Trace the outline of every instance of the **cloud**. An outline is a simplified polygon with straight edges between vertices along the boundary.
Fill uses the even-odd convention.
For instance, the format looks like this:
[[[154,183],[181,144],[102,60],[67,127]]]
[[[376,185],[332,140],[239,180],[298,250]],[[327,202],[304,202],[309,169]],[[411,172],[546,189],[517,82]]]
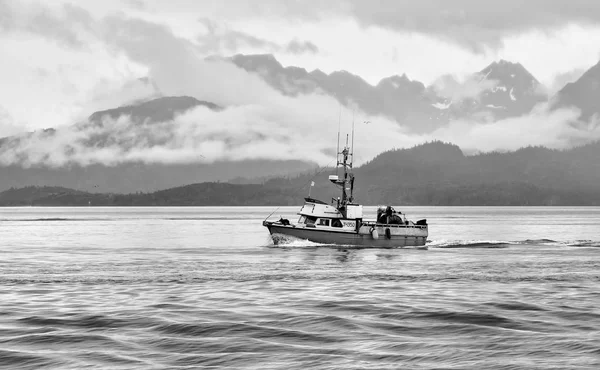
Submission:
[[[39,11],[29,23],[30,30],[33,32],[48,38],[57,40],[64,43],[68,46],[81,48],[86,46],[85,41],[81,37],[81,30],[89,30],[89,26],[93,22],[90,14],[85,9],[67,3],[62,6],[56,14],[51,14],[50,10],[39,7]]]
[[[180,116],[174,121],[148,125],[133,124],[126,116],[114,121],[107,120],[103,126],[83,125],[64,126],[52,132],[38,131],[3,146],[0,156],[1,163],[41,164],[51,166],[59,166],[71,163],[87,164],[96,163],[114,164],[125,161],[162,162],[211,161],[220,159],[237,160],[249,158],[268,158],[313,160],[323,164],[330,161],[337,134],[339,105],[335,99],[327,95],[313,94],[289,97],[272,88],[259,77],[222,60],[205,60],[188,40],[176,37],[166,26],[121,16],[113,16],[105,20],[102,29],[103,38],[109,46],[122,52],[130,59],[147,67],[148,76],[161,94],[168,95],[190,95],[202,100],[210,101],[227,108],[218,112],[199,108]],[[356,147],[363,157],[373,156],[386,147],[417,144],[420,139],[406,134],[396,122],[380,117],[369,117],[361,112],[354,113],[378,124],[377,130],[369,131]]]
[[[86,43],[81,36],[84,31],[89,31],[93,20],[89,12],[82,8],[68,3],[59,5],[52,8],[42,5],[34,3],[10,4],[6,1],[0,0],[0,29],[4,28],[7,32],[26,31],[44,38],[48,40],[51,40],[72,48],[80,48],[85,47]]]
[[[205,27],[205,32],[197,39],[200,44],[199,50],[204,53],[232,54],[241,51],[254,50],[258,50],[262,53],[269,52],[267,53],[283,52],[294,55],[305,54],[303,53],[314,54],[320,51],[315,44],[309,41],[302,41],[294,39],[286,44],[282,44],[278,43],[254,36],[252,34],[233,29],[226,24],[217,22],[208,18],[202,18],[198,21]]]
[[[82,111],[88,115],[93,112],[115,108],[116,107],[135,104],[139,102],[159,97],[162,95],[156,85],[147,78],[142,78],[131,80],[124,83],[104,79],[100,79],[90,90],[82,106]]]
[[[125,0],[125,2],[131,6],[133,8],[139,10],[145,10],[147,7],[146,3],[144,1],[140,0]]]
[[[404,32],[418,32],[432,35],[483,52],[486,46],[497,48],[502,47],[502,40],[505,36],[537,29],[556,29],[572,23],[595,25],[600,21],[600,2],[587,0],[560,0],[556,1],[538,0],[513,0],[497,1],[463,0],[444,1],[440,0],[403,1],[393,0],[381,0],[374,3],[370,0],[335,0],[329,1],[307,0],[303,1],[287,0],[264,0],[260,8],[242,0],[221,1],[216,13],[224,16],[237,17],[278,18],[283,17],[289,22],[303,22],[318,21],[343,17],[351,17],[359,21],[364,27],[377,26]]]
[[[432,84],[432,88],[441,96],[451,99],[452,102],[458,103],[468,99],[473,99],[478,100],[481,94],[485,91],[491,89],[497,85],[499,81],[486,79],[481,74],[477,73],[468,76],[462,80],[455,76],[449,75],[444,75],[440,77]]]
[[[319,51],[318,47],[313,43],[309,41],[302,42],[298,40],[292,40],[285,49],[289,53],[294,54],[298,54],[309,53],[314,54]]]
[[[562,73],[557,74],[552,83],[548,89],[549,89],[548,93],[551,95],[555,94],[559,91],[566,85],[576,81],[585,73],[587,69],[583,68],[577,68],[570,71]]]
[[[523,147],[532,146],[543,146],[555,149],[565,149],[600,139],[600,127],[597,122],[590,122],[586,123],[577,121],[580,112],[576,109],[562,109],[554,110],[545,102],[535,107],[531,113],[521,116],[485,123],[460,120],[454,121],[432,133],[433,138],[454,143],[466,152],[513,151]]]
[[[265,82],[257,76],[250,74],[223,60],[205,60],[192,43],[185,39],[177,37],[165,26],[137,19],[115,16],[107,19],[105,39],[112,47],[118,48],[126,54],[128,58],[147,67],[148,71],[148,76],[156,85],[161,94],[169,96],[188,95],[193,96],[200,100],[209,101],[221,106],[238,105],[252,103],[269,96],[274,90]]]
[[[99,163],[111,165],[132,161],[151,163],[183,163],[264,158],[311,160],[323,165],[331,163],[338,127],[339,104],[333,97],[317,93],[286,96],[271,87],[259,77],[222,60],[205,60],[194,42],[177,36],[166,25],[120,15],[114,15],[97,21],[92,34],[102,46],[126,66],[143,65],[144,73],[153,84],[135,83],[129,86],[120,78],[92,84],[87,90],[89,101],[118,105],[116,101],[110,101],[111,94],[119,91],[123,94],[113,96],[125,100],[136,99],[157,92],[164,95],[187,95],[226,107],[219,112],[200,107],[178,116],[172,121],[149,124],[134,123],[127,117],[104,121],[102,125],[65,125],[54,131],[37,131],[2,144],[0,148],[0,163],[9,164],[60,166],[75,162],[84,165]],[[550,111],[546,106],[539,106],[533,113],[524,116],[493,122],[454,121],[428,135],[417,135],[409,132],[389,118],[368,115],[358,110],[352,113],[347,109],[342,110],[342,133],[349,132],[353,113],[356,122],[371,121],[368,125],[357,125],[355,142],[357,155],[364,162],[386,149],[411,146],[433,139],[455,142],[466,150],[479,151],[515,149],[522,146],[535,145],[564,148],[576,142],[598,139],[599,135],[598,125],[574,125],[578,113],[573,110]],[[448,78],[443,88],[449,96],[459,99],[476,96],[482,87],[473,80],[458,81]],[[105,90],[112,93],[101,94]]]
[[[2,30],[7,31],[13,27],[13,18],[12,9],[9,7],[8,0],[0,0],[0,30]]]
[[[94,17],[86,10],[68,3],[53,2],[47,4],[33,1],[7,2],[0,0],[0,21],[5,23],[5,32],[0,32],[0,47],[2,54],[0,61],[0,102],[22,131],[71,124],[93,112],[88,109],[106,109],[114,107],[116,97],[123,96],[124,100],[120,104],[141,98],[127,90],[131,81],[144,76],[144,67],[125,58],[122,53],[103,40],[105,22]]]
[[[15,124],[13,119],[7,111],[0,105],[0,139],[6,137],[17,134],[24,132],[22,128]]]
[[[232,29],[207,18],[202,18],[198,21],[206,28],[206,33],[199,37],[198,40],[201,45],[200,50],[206,53],[234,53],[243,48],[254,48],[273,52],[281,49],[281,46],[273,42],[253,36],[251,34]]]

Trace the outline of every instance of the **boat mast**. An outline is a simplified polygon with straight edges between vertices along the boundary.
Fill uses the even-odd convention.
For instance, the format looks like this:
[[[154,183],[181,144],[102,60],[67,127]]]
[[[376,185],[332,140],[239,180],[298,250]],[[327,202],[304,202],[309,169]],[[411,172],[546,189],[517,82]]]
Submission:
[[[353,165],[352,164],[350,148],[348,144],[348,136],[347,134],[346,144],[342,151],[338,153],[338,158],[337,165],[343,167],[343,179],[338,179],[337,181],[333,182],[342,187],[342,197],[339,206],[342,207],[349,203],[352,203],[353,199],[353,192],[354,176],[351,171]],[[350,193],[348,197],[347,190],[347,185],[350,184]]]
[[[354,180],[354,176],[352,172],[354,149],[354,113],[353,111],[352,132],[352,147],[349,146],[349,134],[346,135],[346,143],[342,151],[339,150],[340,142],[339,138],[340,136],[340,127],[338,127],[338,135],[336,159],[336,175],[330,177],[331,182],[342,187],[342,194],[341,201],[339,197],[337,207],[340,208],[345,207],[348,203],[352,203],[354,199],[353,194]],[[340,179],[337,174],[340,166],[343,166],[343,179]],[[337,125],[341,125],[341,109],[340,112],[340,121]],[[346,188],[349,183],[350,188]],[[346,193],[349,189],[350,194]]]
[[[342,105],[340,101],[339,109],[338,126],[337,143],[336,156],[338,156],[340,152],[339,148],[340,142],[341,121]],[[337,158],[336,171],[336,175],[338,174],[339,158]]]
[[[353,111],[352,129],[352,139],[351,152],[350,156],[351,154],[352,162],[354,158],[354,143],[355,121],[354,116],[355,112]]]
[[[353,111],[352,132],[352,138],[351,157],[351,161],[350,168],[352,168],[352,164],[354,161],[354,147],[355,127],[354,113]],[[350,195],[349,202],[352,203],[354,199],[353,196],[354,180],[354,176],[352,172],[350,175]]]

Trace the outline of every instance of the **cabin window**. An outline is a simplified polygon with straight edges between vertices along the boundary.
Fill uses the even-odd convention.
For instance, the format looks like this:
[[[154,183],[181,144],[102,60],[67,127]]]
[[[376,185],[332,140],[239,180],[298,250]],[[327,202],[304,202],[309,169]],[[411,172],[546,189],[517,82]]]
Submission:
[[[328,219],[319,219],[319,225],[322,226],[329,226],[330,220]]]
[[[317,219],[316,217],[308,216],[306,216],[305,223],[305,224],[310,225],[314,225],[316,223]]]
[[[338,219],[333,219],[332,222],[331,226],[333,227],[337,227],[341,228],[343,226],[341,221]]]
[[[298,219],[298,224],[304,224],[305,222],[306,217],[304,216],[300,216],[299,221]]]

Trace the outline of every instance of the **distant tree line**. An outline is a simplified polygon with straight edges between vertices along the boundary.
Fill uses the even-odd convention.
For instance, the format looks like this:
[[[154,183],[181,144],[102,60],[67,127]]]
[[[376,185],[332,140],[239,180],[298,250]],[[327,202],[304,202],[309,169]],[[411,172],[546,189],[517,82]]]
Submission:
[[[600,205],[600,143],[594,143],[568,150],[553,150],[541,147],[530,147],[507,153],[498,152],[467,156],[455,145],[435,141],[411,148],[386,151],[355,170],[356,182],[355,196],[358,202],[367,205],[385,204],[402,205],[466,205],[509,206],[564,205]],[[308,194],[311,181],[315,182],[310,196],[327,201],[339,195],[339,189],[327,181],[327,175],[336,171],[332,168],[309,171],[297,176],[262,179],[260,184],[253,184],[240,178],[238,183],[210,182],[189,185],[148,193],[114,194],[92,193],[59,187],[34,187],[12,188],[0,194],[0,206],[222,206],[299,205]]]

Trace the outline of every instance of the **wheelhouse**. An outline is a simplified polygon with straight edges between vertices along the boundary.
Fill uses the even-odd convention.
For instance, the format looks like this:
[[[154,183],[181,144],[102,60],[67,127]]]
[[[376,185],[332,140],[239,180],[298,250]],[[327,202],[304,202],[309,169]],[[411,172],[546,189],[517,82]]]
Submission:
[[[300,215],[298,222],[298,225],[303,225],[307,227],[317,227],[322,228],[320,227],[330,228],[328,227],[335,228],[343,228],[344,226],[341,219],[339,218],[316,217],[314,216]]]

